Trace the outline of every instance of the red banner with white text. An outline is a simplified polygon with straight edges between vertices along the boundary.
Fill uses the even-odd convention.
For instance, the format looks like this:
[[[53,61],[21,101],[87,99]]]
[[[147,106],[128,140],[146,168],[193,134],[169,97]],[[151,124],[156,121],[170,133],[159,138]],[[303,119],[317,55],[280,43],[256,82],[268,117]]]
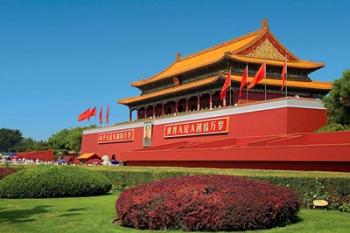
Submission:
[[[98,134],[98,142],[99,144],[104,143],[111,143],[124,142],[133,141],[134,137],[134,129],[129,129],[131,130],[126,130],[112,131]]]
[[[228,132],[229,120],[226,116],[225,118],[218,118],[196,121],[181,123],[173,124],[169,125],[165,125],[164,130],[164,138],[178,137],[197,136],[202,135],[219,134],[226,133]]]

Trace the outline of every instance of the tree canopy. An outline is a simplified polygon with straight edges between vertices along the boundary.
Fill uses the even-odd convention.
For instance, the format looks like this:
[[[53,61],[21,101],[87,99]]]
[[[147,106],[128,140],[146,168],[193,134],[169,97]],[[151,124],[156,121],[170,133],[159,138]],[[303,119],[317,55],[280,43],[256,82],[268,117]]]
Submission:
[[[350,70],[346,70],[340,79],[335,80],[333,87],[329,94],[330,95],[325,96],[323,100],[328,112],[328,117],[329,123],[335,123],[343,125],[350,125]]]
[[[94,126],[84,127],[78,127],[74,128],[64,129],[52,135],[48,140],[49,147],[57,153],[57,152],[61,152],[63,153],[67,151],[71,151],[78,152],[80,151],[82,136],[82,131],[89,128],[93,128],[96,126],[92,125]]]
[[[20,130],[16,129],[8,129],[4,128],[0,129],[0,152],[17,152],[38,151],[52,149],[55,153],[59,152],[64,153],[70,151],[78,152],[80,151],[82,136],[82,131],[89,128],[97,127],[93,125],[88,127],[78,127],[74,128],[64,129],[54,134],[46,141],[38,141],[31,138],[24,138]]]
[[[49,146],[47,142],[45,141],[39,140],[41,141],[34,140],[31,138],[23,138],[20,143],[16,146],[16,151],[19,152],[37,151],[40,151],[49,149]]]
[[[0,128],[0,152],[12,152],[16,151],[16,147],[20,144],[21,140],[23,139],[22,134],[19,130],[15,129]]]

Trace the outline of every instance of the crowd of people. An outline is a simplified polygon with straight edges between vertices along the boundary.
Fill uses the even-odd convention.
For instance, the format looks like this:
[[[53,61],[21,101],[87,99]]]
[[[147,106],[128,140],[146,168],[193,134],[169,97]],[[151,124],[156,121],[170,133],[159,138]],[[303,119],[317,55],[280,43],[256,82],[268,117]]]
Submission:
[[[120,165],[119,164],[119,161],[115,160],[116,159],[109,160],[107,156],[105,156],[100,160],[93,160],[85,162],[82,162],[78,160],[65,160],[64,158],[60,158],[56,160],[48,161],[43,161],[39,159],[18,158],[14,156],[13,157],[9,156],[2,156],[0,160],[0,164],[6,164],[27,165],[77,165],[81,164],[92,165],[116,166]]]
[[[59,161],[44,161],[37,159],[33,160],[35,159],[18,158],[2,157],[2,160],[1,158],[0,163],[8,163],[22,165],[20,164],[27,165],[41,165],[39,164],[51,165],[55,164],[58,165],[60,164]]]

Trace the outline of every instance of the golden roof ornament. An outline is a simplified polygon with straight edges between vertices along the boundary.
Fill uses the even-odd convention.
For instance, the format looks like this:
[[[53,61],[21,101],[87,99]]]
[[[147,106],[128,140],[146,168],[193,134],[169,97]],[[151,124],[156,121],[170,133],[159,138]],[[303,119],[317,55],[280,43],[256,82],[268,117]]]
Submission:
[[[268,29],[268,22],[267,18],[266,18],[262,20],[262,29]]]
[[[175,61],[177,62],[181,60],[181,53],[179,52],[176,53],[176,57]]]

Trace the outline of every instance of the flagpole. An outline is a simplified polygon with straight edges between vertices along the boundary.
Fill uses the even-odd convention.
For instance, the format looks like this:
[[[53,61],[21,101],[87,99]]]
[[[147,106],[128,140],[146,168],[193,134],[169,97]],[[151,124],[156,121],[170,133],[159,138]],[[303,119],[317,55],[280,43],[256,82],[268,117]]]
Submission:
[[[248,88],[248,84],[249,70],[249,66],[247,62],[246,66],[247,70],[247,74],[246,87],[246,99],[248,103],[248,90],[249,92]]]
[[[230,80],[230,90],[229,88],[230,93],[229,98],[230,96],[230,103],[229,101],[231,107],[232,105],[231,101],[232,97],[231,95],[232,89],[231,90],[232,86],[231,75],[231,65],[229,70],[230,74],[229,73]]]
[[[266,66],[266,62],[265,64],[265,70],[264,74],[265,78],[264,76],[265,90],[265,102],[267,99],[267,95],[266,90],[267,92],[266,88],[267,90],[266,85],[266,75],[267,71]]]
[[[287,54],[285,58],[286,66],[286,75],[285,73],[286,77],[285,76],[286,80],[286,83],[285,81],[286,89],[285,93],[286,97],[288,97],[288,93],[287,78],[288,69],[287,60]]]

